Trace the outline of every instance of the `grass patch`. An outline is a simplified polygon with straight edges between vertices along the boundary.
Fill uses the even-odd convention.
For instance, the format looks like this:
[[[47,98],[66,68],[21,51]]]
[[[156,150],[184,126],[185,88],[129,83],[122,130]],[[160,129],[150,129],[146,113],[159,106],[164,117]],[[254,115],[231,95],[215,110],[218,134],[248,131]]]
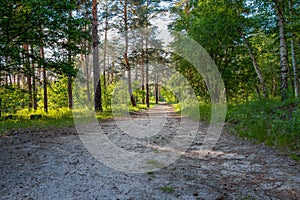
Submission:
[[[252,139],[257,142],[276,147],[285,152],[289,152],[295,158],[299,156],[300,150],[300,104],[299,99],[293,99],[282,103],[280,100],[269,99],[267,100],[262,100],[250,102],[242,104],[232,105],[229,108],[227,118],[228,125],[226,126],[229,131],[240,135],[241,136]]]
[[[74,123],[73,112],[78,114],[75,115],[78,119],[75,121],[83,123],[89,122],[89,118],[93,113],[91,112],[88,117],[87,112],[82,112],[82,110],[74,110],[72,111],[67,108],[63,108],[59,109],[51,110],[47,113],[42,110],[33,111],[31,112],[26,109],[21,110],[14,114],[6,113],[0,119],[0,135],[6,134],[14,130],[18,130],[23,129],[33,130],[41,128],[54,128],[74,127]],[[111,110],[105,110],[100,113],[96,113],[97,120],[102,121],[113,118],[113,114]],[[141,105],[139,104],[135,107],[129,106],[129,112],[136,112],[147,109],[146,105]],[[31,115],[41,115],[41,118],[32,120],[30,118]],[[154,103],[150,103],[150,108],[154,106]],[[10,119],[7,118],[11,115]]]
[[[158,149],[154,149],[153,152],[154,153],[159,153],[159,150]]]
[[[263,143],[269,146],[272,146],[286,153],[290,154],[293,159],[300,160],[300,99],[291,99],[282,103],[279,99],[264,99],[245,103],[230,105],[228,106],[226,120],[227,124],[226,129],[231,133],[237,134],[243,137],[249,138],[257,143]],[[209,124],[211,117],[211,105],[204,102],[199,102],[199,115],[196,108],[186,103],[170,103],[178,114],[182,114],[192,119],[199,120]]]
[[[1,116],[0,125],[0,134],[5,134],[11,132],[12,130],[27,129],[32,130],[40,128],[44,128],[57,127],[59,128],[64,127],[70,127],[74,126],[72,112],[70,111],[66,108],[63,109],[55,110],[50,111],[49,113],[45,113],[41,110],[39,110],[35,112],[30,112],[27,110],[23,110],[19,111],[15,114],[14,114],[12,119],[6,119],[6,116],[10,115],[8,114],[7,114],[2,117]],[[35,115],[41,115],[41,117],[42,118],[33,120],[29,117],[34,114]]]
[[[172,193],[174,190],[174,188],[170,186],[162,186],[164,187],[160,187],[159,189],[165,192]]]

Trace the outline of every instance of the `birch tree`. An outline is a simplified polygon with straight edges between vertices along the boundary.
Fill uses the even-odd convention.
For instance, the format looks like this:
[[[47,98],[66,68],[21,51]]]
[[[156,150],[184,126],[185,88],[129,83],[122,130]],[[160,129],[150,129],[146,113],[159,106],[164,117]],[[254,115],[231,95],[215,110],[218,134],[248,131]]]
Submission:
[[[285,19],[284,6],[283,2],[282,2],[278,0],[274,0],[276,14],[277,16],[279,33],[280,45],[280,66],[281,86],[281,97],[282,101],[286,100],[287,99],[288,87],[288,61],[287,56],[288,54],[287,49],[287,45],[285,35]]]

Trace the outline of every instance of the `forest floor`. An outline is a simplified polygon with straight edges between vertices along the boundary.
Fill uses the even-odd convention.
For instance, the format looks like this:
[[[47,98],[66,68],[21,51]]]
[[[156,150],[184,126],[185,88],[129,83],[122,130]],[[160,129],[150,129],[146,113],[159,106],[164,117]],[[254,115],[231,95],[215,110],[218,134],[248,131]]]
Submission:
[[[169,165],[158,170],[149,171],[144,173],[132,173],[119,171],[104,164],[93,156],[82,140],[83,133],[79,132],[74,128],[53,128],[30,131],[24,130],[14,131],[8,134],[0,136],[0,199],[114,199],[244,199],[300,199],[300,166],[298,162],[272,148],[261,144],[257,144],[227,133],[223,131],[217,143],[212,150],[206,151],[201,150],[201,144],[203,140],[203,133],[207,129],[207,125],[197,124],[198,132],[192,144],[184,154],[177,160]],[[121,118],[101,122],[101,128],[108,139],[126,151],[138,152],[138,153],[154,151],[157,146],[163,146],[173,138],[181,119],[169,105],[159,105],[150,110],[135,114],[130,118]],[[166,121],[157,135],[146,139],[131,137],[118,127],[116,121],[129,122],[135,122],[146,127],[149,119],[149,112],[154,111],[158,113],[157,117],[164,115]],[[153,161],[152,165],[159,165]]]

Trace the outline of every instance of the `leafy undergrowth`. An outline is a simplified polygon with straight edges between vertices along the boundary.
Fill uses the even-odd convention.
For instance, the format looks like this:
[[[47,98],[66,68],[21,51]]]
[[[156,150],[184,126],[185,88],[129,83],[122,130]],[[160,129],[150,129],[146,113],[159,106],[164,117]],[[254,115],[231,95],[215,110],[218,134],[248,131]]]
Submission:
[[[264,144],[275,147],[286,153],[290,154],[293,159],[300,160],[300,100],[294,99],[284,102],[274,99],[268,99],[266,100],[259,100],[241,104],[228,105],[226,120],[226,129],[231,133],[240,135],[240,136],[248,138],[255,142]],[[205,123],[209,123],[211,116],[211,105],[200,101],[199,106],[199,112],[194,108],[187,105],[176,103],[171,103],[175,110],[178,114],[185,113],[186,116],[192,119],[199,120]]]
[[[21,110],[14,114],[7,113],[0,118],[0,135],[9,133],[15,130],[25,129],[32,130],[42,128],[53,128],[74,127],[74,115],[80,119],[75,121],[78,122],[84,123],[89,121],[87,116],[83,114],[82,110],[74,110],[72,111],[67,108],[60,108],[62,109],[51,110],[47,113],[40,110],[33,112],[29,112],[28,109]],[[95,113],[97,120],[102,121],[113,118],[114,116],[113,112],[109,109],[106,109],[102,112]],[[136,112],[142,110],[147,109],[146,105],[141,105],[139,103],[137,107],[133,107],[131,106],[127,107],[127,113]],[[35,120],[30,119],[30,115],[41,115],[41,119],[33,119]],[[150,108],[155,104],[151,103]]]
[[[250,102],[243,104],[229,106],[227,118],[227,127],[230,132],[238,134],[241,136],[249,138],[259,143],[263,143],[267,145],[276,147],[285,152],[288,152],[294,159],[299,160],[300,152],[300,101],[295,99],[284,102],[269,99],[267,100],[262,100]]]
[[[183,115],[190,118],[194,120],[199,120],[205,123],[209,123],[211,116],[211,104],[205,103],[206,102],[201,102],[199,103],[199,107],[197,108],[190,106],[185,103],[173,103],[175,102],[171,103],[176,113],[180,115]]]

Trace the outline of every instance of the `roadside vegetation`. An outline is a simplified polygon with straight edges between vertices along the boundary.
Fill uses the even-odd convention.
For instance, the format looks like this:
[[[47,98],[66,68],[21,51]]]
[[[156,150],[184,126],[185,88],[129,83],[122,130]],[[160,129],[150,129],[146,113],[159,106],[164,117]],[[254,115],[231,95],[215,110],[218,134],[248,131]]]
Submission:
[[[225,130],[231,134],[235,134],[248,139],[256,143],[263,143],[266,145],[274,147],[285,153],[289,154],[294,160],[300,160],[300,99],[293,99],[283,102],[279,99],[261,99],[242,103],[229,104],[227,110]],[[211,116],[211,106],[209,103],[199,102],[199,113],[190,107],[184,107],[189,118],[202,121],[204,123],[209,124]],[[170,104],[174,107],[175,111],[180,114],[182,110],[179,103],[171,102]]]
[[[266,100],[261,100],[239,104],[229,106],[227,118],[227,129],[232,133],[251,139],[256,142],[265,144],[269,146],[273,146],[290,155],[296,160],[300,160],[300,103],[299,99],[293,99],[283,102],[277,99],[270,99]]]
[[[29,109],[24,109],[20,110],[15,113],[5,113],[0,119],[0,135],[4,135],[20,129],[33,130],[43,128],[55,128],[74,127],[74,113],[80,113],[75,115],[78,117],[82,117],[82,120],[86,119],[84,115],[80,116],[81,110],[71,110],[65,107],[66,108],[60,108],[50,111],[46,113],[42,110],[38,110],[34,112],[27,110]],[[104,120],[111,119],[114,117],[111,109],[109,108],[101,112],[97,112],[95,116],[99,122]],[[130,105],[124,109],[124,113],[126,111],[130,113],[135,112],[141,111],[149,108],[145,105],[139,104],[135,107]],[[154,103],[150,101],[150,108],[153,107]]]

